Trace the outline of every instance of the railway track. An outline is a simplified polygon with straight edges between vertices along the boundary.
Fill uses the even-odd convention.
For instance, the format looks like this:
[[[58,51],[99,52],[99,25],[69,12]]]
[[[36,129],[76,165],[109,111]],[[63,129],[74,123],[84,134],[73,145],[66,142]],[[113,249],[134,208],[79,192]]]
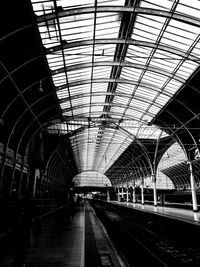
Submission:
[[[91,204],[97,215],[104,225],[113,242],[118,250],[128,263],[130,267],[141,266],[139,267],[148,266],[154,266],[152,267],[161,266],[200,266],[200,258],[194,249],[188,250],[181,246],[180,243],[172,241],[170,238],[163,237],[162,232],[153,231],[151,225],[152,222],[150,220],[148,227],[138,223],[133,215],[125,209],[118,209],[113,205],[107,205],[103,202],[93,202],[92,200]]]

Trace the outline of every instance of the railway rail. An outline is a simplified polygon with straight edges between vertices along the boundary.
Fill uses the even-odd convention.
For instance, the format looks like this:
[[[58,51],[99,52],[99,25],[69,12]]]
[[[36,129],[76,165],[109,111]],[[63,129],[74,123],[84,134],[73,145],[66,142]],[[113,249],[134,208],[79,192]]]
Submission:
[[[200,266],[200,245],[198,239],[200,235],[200,227],[193,229],[193,235],[195,233],[195,237],[190,240],[184,240],[184,228],[182,229],[183,233],[182,239],[180,237],[180,233],[177,232],[177,237],[174,232],[178,226],[175,222],[170,220],[170,219],[163,221],[163,217],[154,217],[155,215],[150,216],[146,214],[136,211],[133,211],[125,207],[120,207],[113,204],[101,201],[90,201],[90,203],[97,215],[104,225],[111,239],[122,256],[128,263],[130,267],[139,266],[196,266]],[[170,232],[170,228],[174,227],[175,229],[171,229],[171,235]],[[185,225],[180,225],[181,229]]]

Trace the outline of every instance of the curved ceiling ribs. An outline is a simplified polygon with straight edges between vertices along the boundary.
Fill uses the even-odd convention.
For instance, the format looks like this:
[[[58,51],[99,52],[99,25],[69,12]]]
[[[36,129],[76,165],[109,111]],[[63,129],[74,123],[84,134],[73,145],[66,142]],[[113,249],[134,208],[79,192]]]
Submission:
[[[187,6],[179,2],[158,4],[152,0],[151,4],[146,1],[118,1],[119,6],[113,6],[111,1],[107,5],[102,1],[96,1],[88,6],[68,6],[64,3],[58,7],[52,6],[53,11],[42,13],[36,8],[37,20],[40,31],[57,93],[68,130],[78,139],[72,141],[76,143],[75,155],[79,150],[86,155],[93,153],[94,156],[100,155],[100,165],[82,163],[78,171],[99,168],[105,173],[110,172],[105,163],[102,169],[101,162],[105,161],[106,154],[112,149],[112,143],[116,138],[116,133],[120,131],[120,127],[137,138],[143,138],[142,134],[148,129],[153,122],[165,131],[162,139],[167,133],[187,147],[187,143],[197,145],[191,129],[187,125],[190,120],[198,119],[197,113],[183,101],[177,97],[177,91],[183,91],[189,77],[199,65],[198,53],[193,53],[199,40],[199,34],[194,31],[200,24],[198,16],[191,16]],[[52,21],[61,23],[57,29],[62,42],[46,42],[42,28],[44,24],[49,24],[49,30]],[[188,119],[185,123],[180,113],[168,108],[172,102],[181,109],[187,110]],[[115,165],[121,169],[122,162],[114,157],[112,161],[114,171],[113,176],[117,175]],[[189,27],[186,45],[183,40],[187,35],[180,31],[183,25]],[[58,61],[60,53],[65,64],[52,64],[53,60]],[[156,137],[152,134],[153,130],[148,138],[152,139],[152,145],[159,135],[158,131]],[[152,167],[151,155],[147,164],[147,169]],[[66,75],[68,79],[67,85],[62,80],[62,75]],[[170,121],[163,120],[161,115],[166,113]],[[91,35],[87,31],[87,27],[91,27]],[[142,160],[145,161],[144,152],[140,146],[143,156]],[[113,27],[113,34],[107,29]],[[127,147],[134,141],[129,140]],[[73,114],[69,113],[73,105]],[[73,29],[68,31],[68,24]],[[129,122],[128,115],[134,124]],[[68,97],[66,90],[71,92]],[[115,154],[110,153],[108,158]],[[79,27],[80,33],[75,29]],[[146,129],[140,132],[142,127]],[[172,40],[177,38],[176,43]],[[177,31],[176,37],[173,33]],[[137,126],[137,130],[132,129]],[[84,29],[87,33],[83,34]]]
[[[157,140],[163,130],[158,147],[158,160],[172,143],[177,140],[191,159],[195,156],[191,152],[198,148],[200,108],[199,103],[199,76],[200,4],[195,0],[188,5],[181,1],[149,1],[127,0],[106,1],[100,0],[84,2],[75,0],[72,7],[68,1],[50,1],[38,0],[29,4],[23,1],[10,13],[17,23],[7,27],[0,37],[0,46],[2,53],[0,64],[0,86],[2,90],[8,89],[0,103],[0,126],[2,131],[1,140],[5,152],[10,148],[23,155],[34,138],[41,132],[50,138],[53,133],[59,134],[58,140],[62,139],[61,143],[50,150],[48,169],[49,175],[54,176],[63,172],[72,177],[81,172],[91,170],[106,174],[114,184],[151,175]],[[178,185],[185,182],[181,164],[179,172],[171,167],[164,172],[169,176],[174,174],[174,183]],[[66,152],[69,148],[73,167],[68,166]],[[27,15],[22,12],[22,6],[28,10]],[[10,48],[10,54],[3,52]]]

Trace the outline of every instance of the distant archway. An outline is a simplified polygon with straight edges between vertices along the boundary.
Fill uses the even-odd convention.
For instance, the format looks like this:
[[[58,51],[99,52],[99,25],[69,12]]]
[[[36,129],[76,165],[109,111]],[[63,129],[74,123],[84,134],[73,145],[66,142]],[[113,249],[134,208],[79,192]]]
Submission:
[[[78,187],[103,187],[112,186],[110,180],[104,175],[98,172],[92,171],[86,171],[88,172],[83,172],[75,176],[72,181],[73,181],[75,186]]]

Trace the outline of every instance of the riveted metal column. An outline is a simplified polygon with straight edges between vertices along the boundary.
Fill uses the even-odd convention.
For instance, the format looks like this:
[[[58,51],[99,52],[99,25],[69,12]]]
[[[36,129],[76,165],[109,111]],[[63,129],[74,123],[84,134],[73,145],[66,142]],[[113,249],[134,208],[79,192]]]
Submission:
[[[144,205],[144,185],[142,181],[141,188],[141,204]]]
[[[126,197],[128,203],[129,201],[129,186],[127,182],[127,192]]]
[[[188,161],[190,174],[190,178],[191,188],[192,198],[193,210],[194,212],[198,211],[197,201],[196,192],[195,185],[195,181],[194,177],[193,172],[192,162],[190,161]]]
[[[117,200],[120,201],[120,187],[117,187]]]
[[[122,184],[121,198],[123,199],[124,195],[124,189]]]
[[[109,188],[107,188],[107,201],[110,201],[110,195]]]
[[[153,188],[154,202],[154,206],[157,206],[157,196],[156,181],[156,175],[154,172],[152,175]]]
[[[137,202],[136,201],[135,192],[135,185],[132,186],[133,190],[133,203]]]

